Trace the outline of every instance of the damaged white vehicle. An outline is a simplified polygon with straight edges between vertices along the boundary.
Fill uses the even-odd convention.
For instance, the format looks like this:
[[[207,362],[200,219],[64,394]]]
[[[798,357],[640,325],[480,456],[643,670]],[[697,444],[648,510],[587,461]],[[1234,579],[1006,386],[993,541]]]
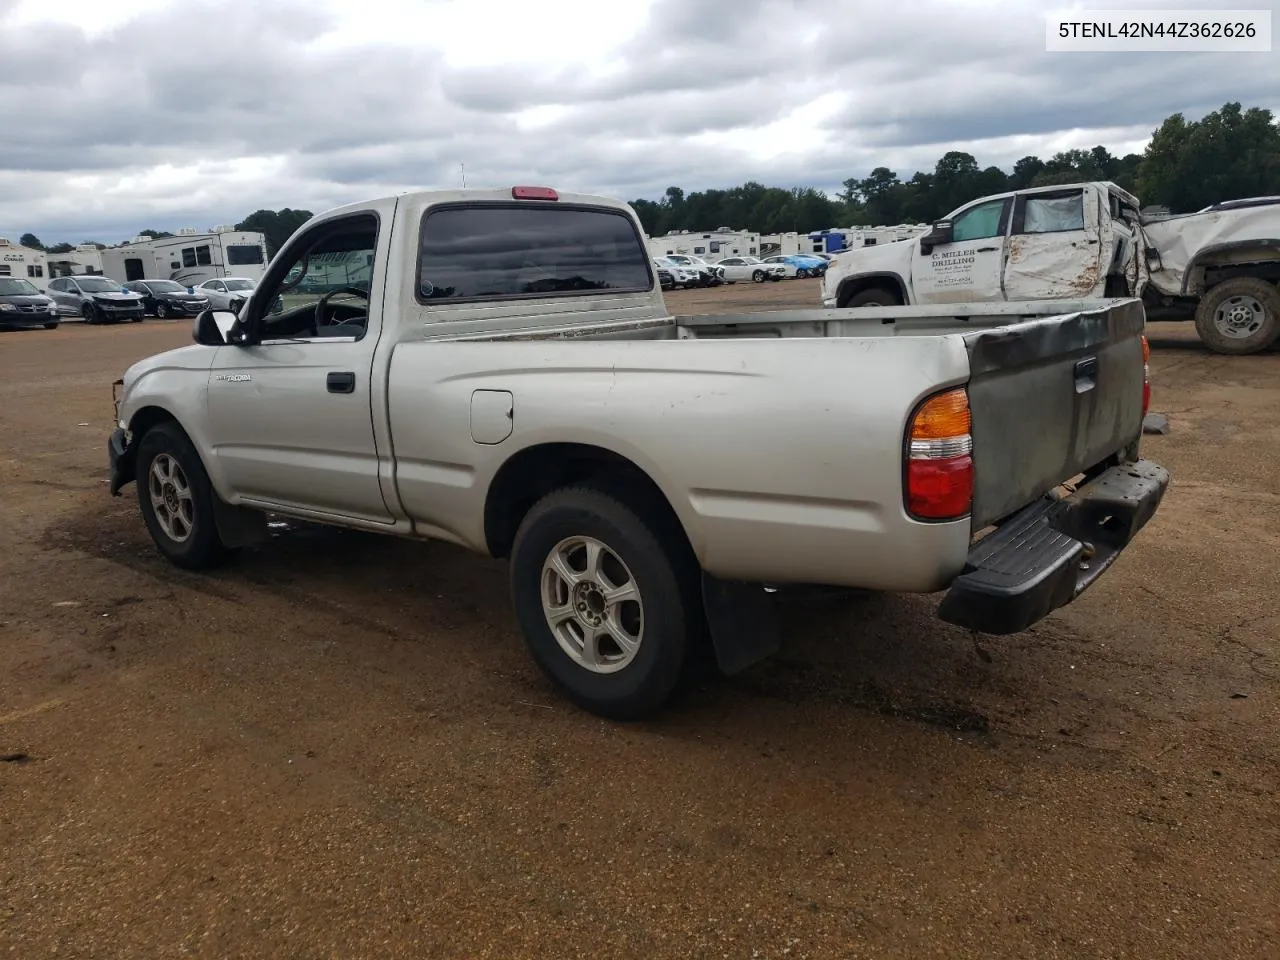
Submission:
[[[824,278],[823,301],[831,308],[1140,296],[1150,319],[1194,319],[1200,338],[1211,350],[1229,355],[1263,351],[1280,340],[1280,197],[1228,201],[1191,214],[1144,222],[1138,199],[1110,181],[1028,189],[980,198],[953,211],[923,237],[853,250],[837,256]]]

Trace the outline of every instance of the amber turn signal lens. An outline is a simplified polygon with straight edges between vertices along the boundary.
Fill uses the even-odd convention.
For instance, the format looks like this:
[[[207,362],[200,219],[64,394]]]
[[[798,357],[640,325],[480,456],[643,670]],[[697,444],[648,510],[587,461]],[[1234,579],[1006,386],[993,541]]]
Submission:
[[[965,388],[958,388],[938,394],[930,399],[919,408],[912,422],[911,440],[927,440],[957,437],[970,433],[971,417],[967,394]]]

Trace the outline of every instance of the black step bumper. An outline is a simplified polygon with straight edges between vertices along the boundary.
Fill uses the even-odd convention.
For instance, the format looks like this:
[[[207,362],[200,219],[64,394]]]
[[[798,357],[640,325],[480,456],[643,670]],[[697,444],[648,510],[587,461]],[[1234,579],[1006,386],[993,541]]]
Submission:
[[[1022,631],[1058,608],[1071,602],[1102,574],[1154,514],[1170,481],[1168,471],[1151,461],[1142,460],[1109,468],[1063,499],[1046,498],[1022,510],[971,548],[964,572],[953,582],[939,607],[939,617],[947,622],[987,634],[1008,634]]]

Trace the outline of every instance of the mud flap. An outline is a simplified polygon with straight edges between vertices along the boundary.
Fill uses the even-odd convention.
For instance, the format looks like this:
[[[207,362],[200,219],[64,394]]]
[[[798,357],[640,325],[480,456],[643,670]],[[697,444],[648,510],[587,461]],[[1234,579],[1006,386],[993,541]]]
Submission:
[[[719,669],[726,675],[736,674],[776,652],[780,645],[780,629],[776,606],[773,597],[758,583],[720,580],[702,572],[702,591],[705,615]]]
[[[269,533],[266,514],[256,510],[227,504],[215,492],[211,491],[215,517],[219,538],[226,547],[234,548],[256,544],[267,540]]]

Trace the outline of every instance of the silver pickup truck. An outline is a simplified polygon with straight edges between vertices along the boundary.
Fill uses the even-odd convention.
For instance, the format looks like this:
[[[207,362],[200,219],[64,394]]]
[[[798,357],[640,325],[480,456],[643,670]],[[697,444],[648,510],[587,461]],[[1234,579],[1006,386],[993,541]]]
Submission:
[[[268,514],[410,537],[441,539],[508,562],[515,613],[534,660],[574,702],[605,717],[636,718],[658,710],[707,657],[729,674],[769,655],[779,643],[772,593],[793,583],[911,592],[942,592],[941,619],[995,635],[1021,630],[1073,599],[1107,568],[1156,510],[1170,478],[1137,454],[1148,396],[1144,308],[1138,300],[982,304],[681,317],[667,311],[633,210],[614,200],[517,186],[509,191],[420,192],[345,206],[314,217],[287,242],[240,313],[206,311],[193,321],[194,344],[137,362],[115,383],[117,427],[108,441],[111,494],[134,481],[144,521],[163,556],[186,569],[206,568],[268,535]]]

